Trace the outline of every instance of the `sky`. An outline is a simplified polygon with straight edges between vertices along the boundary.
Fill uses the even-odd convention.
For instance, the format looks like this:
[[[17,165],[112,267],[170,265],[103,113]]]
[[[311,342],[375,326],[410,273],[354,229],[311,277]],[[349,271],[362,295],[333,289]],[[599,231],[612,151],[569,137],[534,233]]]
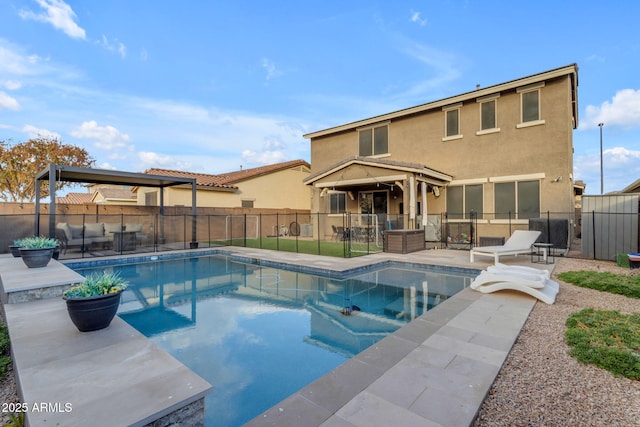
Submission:
[[[473,91],[477,84],[486,87],[575,63],[579,66],[579,126],[574,132],[574,178],[586,182],[586,194],[600,194],[601,178],[606,192],[621,190],[640,176],[640,2],[575,0],[534,2],[441,0],[426,1],[382,0],[229,1],[113,0],[0,0],[0,141],[19,143],[34,137],[57,137],[64,143],[83,147],[96,161],[95,167],[133,172],[159,168],[216,174],[296,159],[310,160],[309,142],[303,134]],[[600,175],[600,127],[602,122],[603,171]]]

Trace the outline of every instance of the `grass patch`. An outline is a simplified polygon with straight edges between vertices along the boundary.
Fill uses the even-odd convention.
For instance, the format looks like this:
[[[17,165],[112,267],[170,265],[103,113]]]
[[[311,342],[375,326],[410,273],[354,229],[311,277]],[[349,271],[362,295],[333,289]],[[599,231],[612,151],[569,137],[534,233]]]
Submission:
[[[617,376],[623,376],[635,380],[640,380],[640,314],[636,313],[629,315],[622,314],[617,311],[596,310],[591,307],[570,315],[566,322],[567,329],[565,335],[567,344],[572,347],[569,354],[581,362],[587,364],[592,364],[609,371]]]
[[[623,295],[632,298],[640,298],[640,276],[629,276],[606,272],[580,271],[574,271],[570,272],[564,272],[557,275],[558,278],[567,283],[573,284],[577,286]]]
[[[8,370],[9,370],[11,364],[10,351],[10,342],[8,332],[6,325],[2,324],[0,327],[0,379],[4,379]]]
[[[223,245],[275,250],[286,252],[292,252],[339,257],[353,257],[367,254],[366,249],[366,245],[358,245],[364,248],[364,252],[353,252],[349,255],[348,243],[344,242],[309,240],[282,238],[277,238],[250,239],[240,239],[213,241],[210,243]],[[381,249],[372,244],[370,249],[371,253],[382,251]]]

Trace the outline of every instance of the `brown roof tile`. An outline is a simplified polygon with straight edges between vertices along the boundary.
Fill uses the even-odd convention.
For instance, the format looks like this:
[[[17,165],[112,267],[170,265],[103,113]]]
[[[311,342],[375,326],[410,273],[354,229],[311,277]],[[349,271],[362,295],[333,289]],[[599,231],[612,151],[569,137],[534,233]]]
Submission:
[[[234,184],[242,181],[282,170],[288,169],[299,166],[310,168],[309,163],[303,160],[295,160],[291,161],[257,167],[219,174],[219,175],[196,173],[155,168],[149,169],[143,173],[170,176],[196,178],[196,185],[226,188],[237,188]]]
[[[93,194],[87,193],[75,193],[71,192],[64,196],[60,197],[56,197],[56,203],[67,204],[80,204],[91,203]]]

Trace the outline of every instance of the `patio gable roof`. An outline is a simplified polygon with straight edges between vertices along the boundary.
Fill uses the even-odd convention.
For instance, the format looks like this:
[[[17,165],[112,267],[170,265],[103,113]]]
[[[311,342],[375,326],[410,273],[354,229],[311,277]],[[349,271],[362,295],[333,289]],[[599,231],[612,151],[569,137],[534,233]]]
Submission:
[[[366,167],[374,167],[389,170],[392,175],[385,177],[376,177],[370,176],[363,172],[363,176],[358,178],[353,178],[339,181],[339,185],[353,185],[376,182],[382,179],[393,180],[404,179],[405,175],[410,174],[415,175],[418,181],[423,181],[436,186],[444,186],[451,182],[453,177],[449,175],[418,163],[405,162],[367,157],[353,156],[312,174],[303,181],[306,185],[313,185],[317,187],[329,187],[336,186],[337,182],[318,182],[337,172],[359,165]]]

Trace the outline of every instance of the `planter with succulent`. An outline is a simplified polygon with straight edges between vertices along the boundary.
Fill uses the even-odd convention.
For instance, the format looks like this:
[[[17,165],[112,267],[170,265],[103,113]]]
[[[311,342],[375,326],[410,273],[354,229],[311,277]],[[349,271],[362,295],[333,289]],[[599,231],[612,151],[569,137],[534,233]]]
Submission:
[[[56,239],[39,236],[34,236],[21,239],[19,245],[20,256],[21,256],[24,263],[30,268],[37,268],[46,267],[53,256],[55,251],[58,246],[58,242]]]
[[[62,294],[65,301],[70,317],[75,326],[82,332],[88,332],[103,329],[109,326],[117,311],[120,301],[121,294],[127,286],[126,281],[117,273],[102,272],[104,273],[95,273],[85,278],[84,282],[73,286]]]
[[[9,245],[10,252],[13,256],[14,257],[21,257],[19,249],[20,247],[21,239],[16,239],[18,240],[14,240],[12,245]]]

